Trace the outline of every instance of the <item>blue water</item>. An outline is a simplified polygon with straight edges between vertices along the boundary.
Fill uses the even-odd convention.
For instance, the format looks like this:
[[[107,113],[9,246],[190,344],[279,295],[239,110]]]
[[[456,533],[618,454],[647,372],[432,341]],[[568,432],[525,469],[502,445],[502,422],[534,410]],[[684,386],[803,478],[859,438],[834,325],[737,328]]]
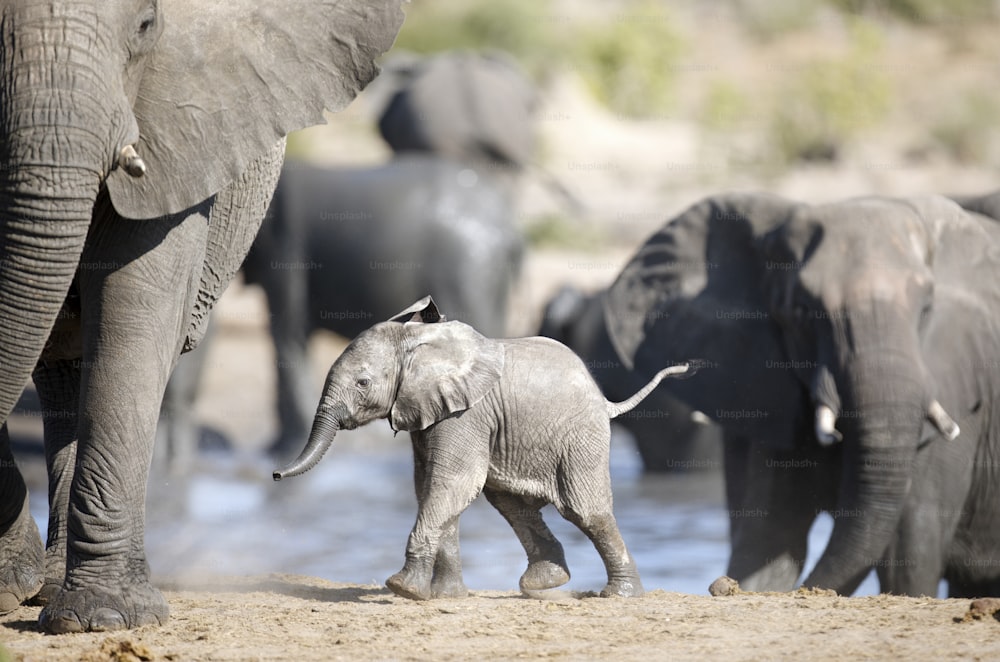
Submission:
[[[153,479],[148,500],[147,550],[154,577],[180,578],[277,572],[312,575],[340,582],[379,585],[402,566],[406,541],[417,510],[412,484],[412,462],[408,440],[371,427],[343,434],[318,467],[303,476],[274,483],[270,476],[273,465],[257,455],[223,453],[204,455],[201,468],[184,481]],[[614,436],[611,469],[617,517],[622,534],[635,560],[646,588],[706,595],[709,584],[725,572],[728,555],[727,524],[721,476],[709,474],[643,475],[638,457],[627,436]],[[526,564],[526,555],[506,522],[481,496],[463,515],[460,522],[464,578],[471,590],[514,590]],[[543,511],[547,523],[563,544],[572,577],[567,589],[598,592],[607,580],[602,562],[588,539],[550,507]],[[811,530],[807,570],[815,563],[829,536],[833,521],[823,514]],[[45,499],[33,498],[33,510],[44,533]],[[878,587],[873,574],[861,587],[858,594],[877,594]]]

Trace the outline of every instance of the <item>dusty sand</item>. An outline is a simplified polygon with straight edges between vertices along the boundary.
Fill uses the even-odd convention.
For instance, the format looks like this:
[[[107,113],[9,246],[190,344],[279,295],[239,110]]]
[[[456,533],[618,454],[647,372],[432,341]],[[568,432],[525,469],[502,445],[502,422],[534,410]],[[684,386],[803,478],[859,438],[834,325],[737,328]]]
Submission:
[[[741,594],[724,597],[693,596],[656,590],[639,599],[612,599],[556,593],[548,599],[526,598],[515,592],[476,591],[469,598],[418,602],[396,597],[384,587],[338,584],[304,576],[276,575],[214,580],[196,588],[165,587],[172,617],[164,627],[148,627],[129,632],[47,636],[34,631],[39,608],[24,607],[0,619],[0,637],[13,659],[58,661],[209,660],[458,660],[486,659],[651,660],[841,660],[845,659],[992,660],[1000,658],[1000,617],[991,613],[1000,603],[989,604],[978,619],[970,615],[970,601],[885,596],[850,598],[801,591],[787,594]]]

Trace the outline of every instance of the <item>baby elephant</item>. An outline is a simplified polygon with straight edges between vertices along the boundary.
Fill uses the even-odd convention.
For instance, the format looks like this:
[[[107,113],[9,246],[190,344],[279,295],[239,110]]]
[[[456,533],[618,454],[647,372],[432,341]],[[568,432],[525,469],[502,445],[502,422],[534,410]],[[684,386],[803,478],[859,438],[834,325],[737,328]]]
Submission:
[[[691,373],[687,365],[667,368],[626,402],[608,403],[580,359],[564,345],[546,338],[488,339],[458,320],[446,322],[428,296],[393,318],[368,329],[352,341],[329,371],[307,446],[296,460],[274,475],[275,480],[304,473],[320,460],[339,429],[352,429],[380,418],[388,418],[393,429],[410,431],[414,452],[418,516],[408,541],[404,568],[387,580],[387,586],[398,595],[414,599],[464,596],[468,592],[462,580],[457,519],[481,491],[510,524],[527,552],[529,566],[519,581],[525,593],[560,586],[570,579],[561,545],[543,521],[539,510],[549,502],[594,542],[609,575],[601,596],[637,596],[643,593],[640,578],[613,517],[609,465],[610,419],[631,410],[666,376]]]

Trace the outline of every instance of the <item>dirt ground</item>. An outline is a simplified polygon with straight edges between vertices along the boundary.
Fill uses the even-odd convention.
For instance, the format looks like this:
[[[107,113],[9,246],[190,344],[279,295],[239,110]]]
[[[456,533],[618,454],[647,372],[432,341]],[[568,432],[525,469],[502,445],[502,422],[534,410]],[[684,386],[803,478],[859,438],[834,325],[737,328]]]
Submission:
[[[24,607],[0,619],[0,636],[9,656],[16,660],[76,661],[199,660],[458,660],[484,659],[749,660],[841,660],[845,659],[1000,660],[997,640],[1000,633],[1000,601],[984,605],[973,615],[970,601],[886,596],[847,598],[803,591],[786,594],[740,594],[723,597],[694,596],[656,590],[639,599],[610,599],[556,592],[544,599],[526,598],[515,592],[481,591],[463,599],[418,602],[396,597],[384,587],[338,584],[304,576],[276,575],[211,581],[196,587],[164,586],[172,614],[168,624],[128,632],[49,636],[35,632],[38,608]]]

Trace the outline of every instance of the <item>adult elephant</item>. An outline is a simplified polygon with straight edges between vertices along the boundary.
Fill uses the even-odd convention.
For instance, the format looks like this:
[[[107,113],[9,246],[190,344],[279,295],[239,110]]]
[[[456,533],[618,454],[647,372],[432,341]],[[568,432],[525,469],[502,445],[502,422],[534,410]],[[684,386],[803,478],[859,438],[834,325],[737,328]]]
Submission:
[[[209,310],[237,269],[263,217],[281,166],[285,133],[322,120],[322,109],[341,109],[378,73],[373,60],[390,47],[403,18],[398,0],[327,3],[309,0],[288,3],[230,2],[211,6],[185,0],[50,1],[8,0],[0,6],[0,420],[5,421],[32,372],[43,405],[50,494],[49,534],[45,552],[27,505],[27,489],[11,455],[5,425],[0,438],[0,607],[6,612],[35,595],[46,604],[39,622],[49,632],[116,629],[164,621],[169,610],[163,596],[150,583],[143,541],[144,496],[159,403],[167,378],[180,352],[198,344]]]
[[[933,596],[943,575],[953,595],[998,594],[1000,568],[987,561],[1000,555],[1000,464],[1000,416],[993,410],[1000,385],[994,359],[1000,352],[1000,224],[943,198],[862,199],[812,206],[765,195],[726,195],[705,199],[669,222],[640,248],[610,289],[604,310],[612,339],[623,360],[643,374],[678,357],[702,356],[712,365],[692,380],[669,385],[671,393],[716,418],[725,431],[725,467],[732,550],[728,573],[750,589],[790,590],[803,570],[809,527],[820,510],[830,511],[835,521],[830,541],[804,584],[851,594],[873,567],[885,592]]]
[[[317,399],[307,352],[307,339],[314,330],[323,329],[351,338],[429,293],[456,318],[491,336],[503,336],[507,331],[507,311],[511,292],[521,268],[523,238],[514,221],[516,205],[510,185],[464,163],[436,155],[415,152],[399,154],[387,163],[369,168],[330,168],[289,161],[284,167],[267,219],[242,268],[247,282],[262,285],[267,297],[271,333],[276,352],[279,437],[270,450],[278,456],[293,456],[309,433]]]
[[[537,93],[532,83],[508,56],[498,53],[475,53],[455,51],[395,66],[392,71],[397,87],[381,113],[378,124],[381,135],[395,153],[416,152],[434,154],[472,165],[495,176],[501,173],[517,173],[533,162],[536,142],[533,114],[537,104]]]
[[[645,470],[650,472],[719,471],[722,465],[722,440],[721,429],[700,412],[693,410],[685,403],[669,395],[665,389],[658,388],[632,410],[611,423],[623,426],[632,435]],[[612,400],[622,400],[642,386],[642,378],[633,370],[626,368],[618,356],[611,342],[604,316],[606,290],[588,294],[572,286],[563,286],[546,304],[538,335],[554,338],[568,346],[581,357],[605,395]]]

